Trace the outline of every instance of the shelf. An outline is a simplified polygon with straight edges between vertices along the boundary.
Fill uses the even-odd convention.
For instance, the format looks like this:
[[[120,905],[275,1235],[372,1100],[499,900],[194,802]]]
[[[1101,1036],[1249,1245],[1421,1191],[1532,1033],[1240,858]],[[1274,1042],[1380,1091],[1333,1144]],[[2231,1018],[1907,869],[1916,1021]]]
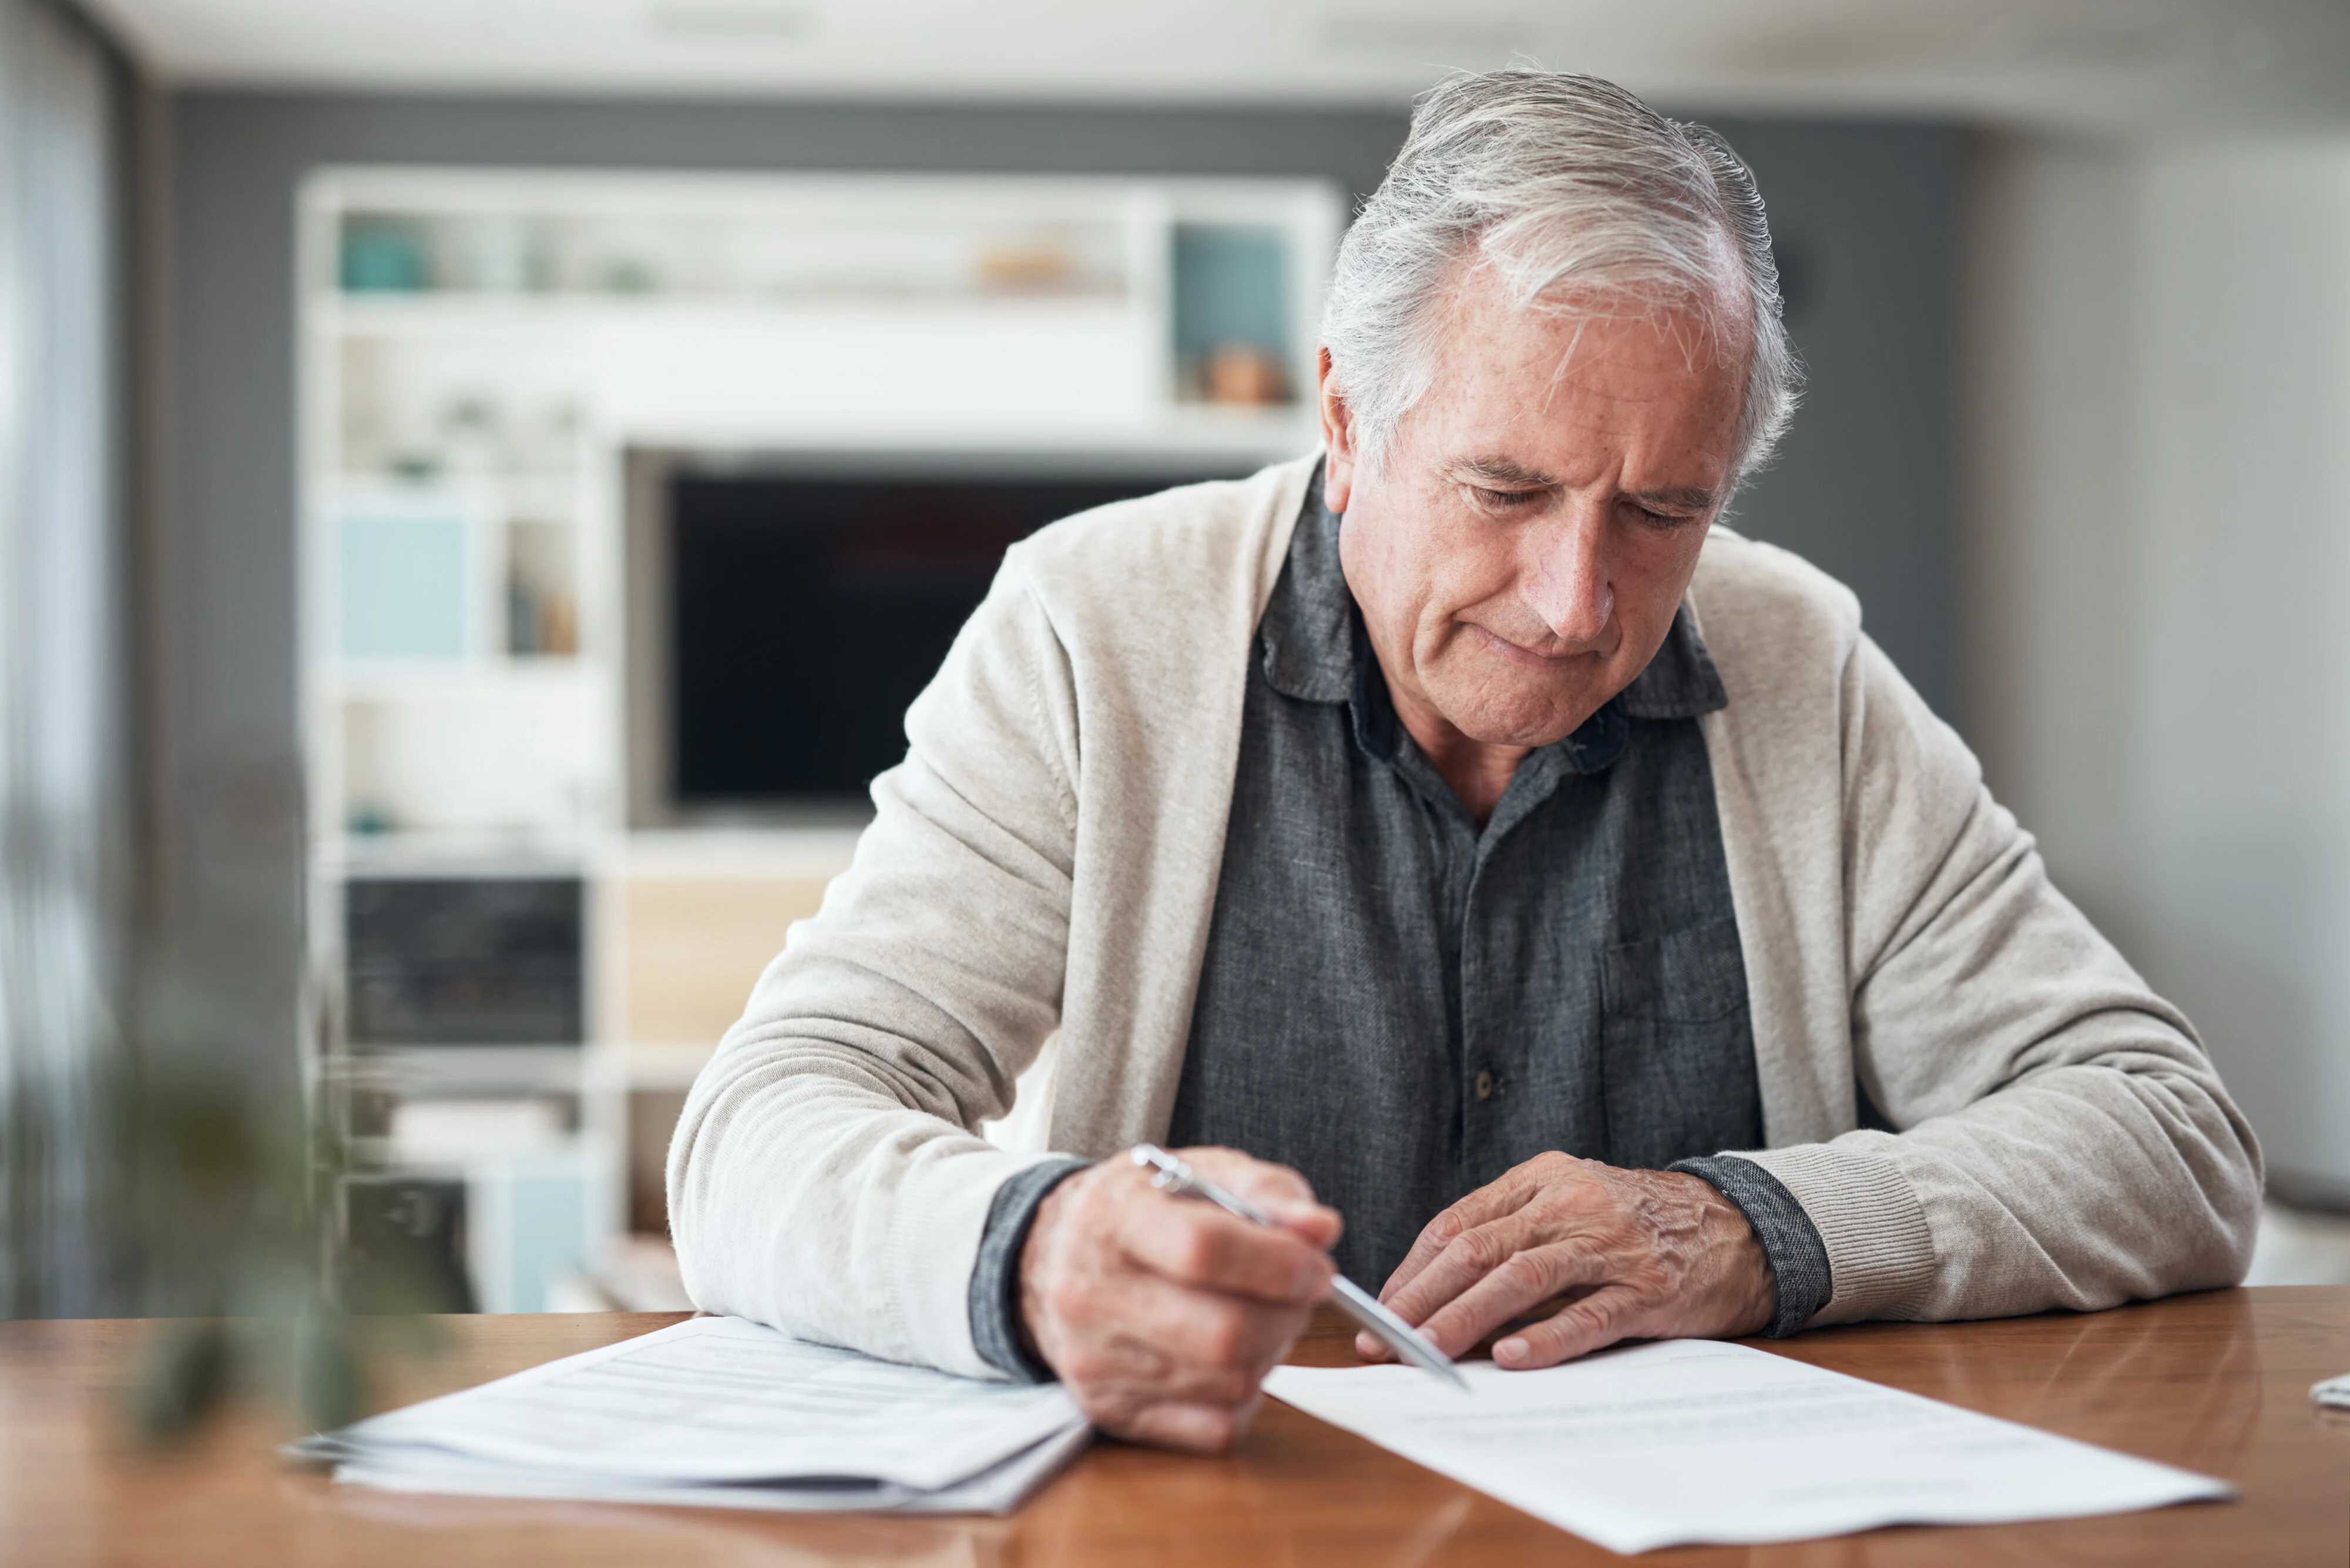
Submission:
[[[1199,402],[1170,403],[1156,431],[1160,442],[1172,450],[1259,452],[1282,458],[1301,456],[1318,448],[1322,439],[1318,416],[1311,402],[1263,406],[1237,406]]]
[[[630,832],[618,841],[615,862],[608,868],[616,875],[671,877],[828,877],[847,869],[865,825],[858,823],[764,827],[654,829]]]
[[[347,699],[374,701],[424,701],[463,697],[476,694],[525,695],[538,691],[574,699],[582,686],[593,683],[601,673],[592,659],[583,656],[554,655],[501,659],[460,658],[443,661],[398,661],[321,660],[313,671],[320,692]]]
[[[340,1082],[422,1097],[437,1093],[463,1095],[578,1094],[586,1077],[585,1050],[579,1045],[442,1045],[438,1046],[379,1047],[335,1052],[322,1059],[322,1071]]]
[[[323,837],[313,846],[313,861],[320,871],[341,876],[410,876],[529,877],[585,875],[594,857],[582,834],[411,830],[366,835],[337,834]]]
[[[677,201],[681,187],[641,182],[627,196],[608,179],[599,193],[582,182],[563,190],[543,181],[486,210],[462,197],[454,180],[403,198],[368,201],[345,185],[332,214],[314,280],[360,306],[382,296],[655,306],[680,298],[781,298],[809,302],[1123,294],[1134,285],[1136,224],[1149,217],[1129,196],[1104,184],[1084,193],[1031,180],[1024,202],[1000,185],[991,197],[968,180],[955,185],[783,177]]]
[[[329,481],[330,503],[336,509],[385,505],[405,508],[433,504],[462,505],[473,510],[501,510],[518,493],[541,501],[548,489],[579,490],[588,477],[575,465],[533,467],[499,467],[478,469],[435,468],[428,472],[405,472],[395,470],[351,469],[336,472]]]
[[[307,318],[313,329],[333,336],[431,335],[507,330],[530,333],[567,332],[577,327],[582,316],[603,309],[603,299],[514,295],[439,295],[421,291],[374,295],[325,294],[313,299]]]
[[[587,1033],[581,1045],[379,1047],[312,1058],[325,1082],[396,1098],[577,1097],[568,1199],[591,1239],[659,1215],[660,1159],[675,1096],[695,1080],[774,954],[851,863],[865,817],[684,812],[649,791],[646,830],[626,826],[630,771],[651,733],[633,698],[653,636],[631,622],[631,595],[665,590],[634,552],[660,465],[722,454],[888,473],[894,461],[1116,475],[1238,473],[1314,447],[1313,326],[1346,199],[1323,181],[1053,177],[680,175],[371,169],[317,171],[301,192],[302,550],[315,978],[329,1021],[368,1002],[368,912],[441,891],[372,882],[560,877],[579,879],[579,1014],[515,1033]],[[515,1271],[549,1223],[524,1223],[507,1186],[471,1171],[468,1269],[486,1306],[527,1304],[545,1274]],[[378,1033],[496,1034],[494,1016],[447,1011]],[[1211,388],[1231,398],[1279,388],[1308,396],[1270,406],[1181,401]],[[1238,376],[1233,346],[1277,359],[1279,376]],[[495,950],[452,940],[460,957]]]
[[[311,328],[332,337],[423,337],[494,333],[565,337],[605,322],[633,325],[669,319],[694,322],[732,319],[833,324],[847,317],[887,317],[957,316],[1033,317],[1127,315],[1137,304],[1130,292],[1107,290],[1056,292],[987,291],[884,293],[843,290],[836,293],[629,295],[619,293],[543,294],[432,293],[325,296],[311,305]]]

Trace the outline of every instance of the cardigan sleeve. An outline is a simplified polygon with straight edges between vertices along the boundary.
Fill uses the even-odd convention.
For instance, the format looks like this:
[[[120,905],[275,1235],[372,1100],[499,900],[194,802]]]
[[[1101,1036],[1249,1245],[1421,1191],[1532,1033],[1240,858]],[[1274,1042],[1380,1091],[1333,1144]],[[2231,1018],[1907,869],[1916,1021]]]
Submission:
[[[691,1091],[671,1147],[667,1177],[671,1224],[687,1289],[697,1305],[885,1357],[983,1377],[997,1373],[973,1343],[966,1293],[994,1193],[1034,1159],[994,1148],[975,1129],[1010,1108],[1015,1081],[1058,1023],[1068,957],[1077,733],[1066,655],[1023,575],[1018,546],[907,721],[908,757],[872,785],[876,816],[815,918],[798,924]]]
[[[1929,711],[1869,639],[1856,639],[1842,680],[1842,849],[1852,1057],[1859,1085],[1891,1127],[1751,1154],[1802,1202],[1826,1243],[1835,1293],[1817,1323],[1872,1317],[1944,1319],[2085,1308],[2239,1282],[2248,1263],[2262,1187],[2257,1145],[2185,1016],[2158,995],[2048,879],[2033,839],[1985,790],[1976,761],[1956,734]]]

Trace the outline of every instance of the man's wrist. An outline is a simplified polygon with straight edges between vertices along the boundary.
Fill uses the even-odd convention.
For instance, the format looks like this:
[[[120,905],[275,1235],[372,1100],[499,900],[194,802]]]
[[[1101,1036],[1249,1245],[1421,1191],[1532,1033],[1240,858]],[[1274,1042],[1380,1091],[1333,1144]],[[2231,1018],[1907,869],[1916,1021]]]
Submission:
[[[1743,1214],[1764,1256],[1776,1298],[1775,1309],[1762,1334],[1782,1338],[1800,1331],[1833,1297],[1833,1281],[1825,1242],[1799,1202],[1770,1172],[1753,1162],[1725,1154],[1676,1161],[1669,1169],[1704,1180]]]
[[[1038,1353],[1026,1329],[1021,1307],[1021,1261],[1039,1209],[1064,1179],[1088,1168],[1088,1162],[1069,1156],[1040,1162],[1014,1173],[1000,1187],[991,1205],[971,1280],[968,1306],[973,1345],[983,1360],[1016,1380],[1034,1383],[1052,1382],[1055,1375]]]

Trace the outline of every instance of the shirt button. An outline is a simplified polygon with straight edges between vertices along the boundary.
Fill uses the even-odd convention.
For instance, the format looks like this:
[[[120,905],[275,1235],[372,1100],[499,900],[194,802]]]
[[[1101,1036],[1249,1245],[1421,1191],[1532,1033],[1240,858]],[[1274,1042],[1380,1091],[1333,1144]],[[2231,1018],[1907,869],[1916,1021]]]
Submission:
[[[1477,1099],[1482,1101],[1489,1099],[1494,1091],[1496,1082],[1493,1074],[1489,1070],[1480,1070],[1474,1080],[1474,1090]]]

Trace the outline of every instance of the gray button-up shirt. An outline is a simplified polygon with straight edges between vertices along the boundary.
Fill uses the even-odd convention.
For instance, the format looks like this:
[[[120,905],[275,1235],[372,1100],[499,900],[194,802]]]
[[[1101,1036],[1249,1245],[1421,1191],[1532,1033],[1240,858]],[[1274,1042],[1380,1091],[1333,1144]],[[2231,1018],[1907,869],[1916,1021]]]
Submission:
[[[1716,1152],[1762,1143],[1762,1112],[1742,966],[1706,749],[1696,719],[1727,702],[1720,679],[1684,611],[1648,669],[1572,735],[1525,757],[1482,828],[1400,725],[1338,560],[1339,519],[1323,505],[1318,481],[1309,493],[1252,659],[1222,869],[1169,1141],[1226,1145],[1298,1168],[1347,1222],[1336,1255],[1342,1271],[1375,1290],[1441,1209],[1533,1155],[1556,1149],[1624,1167],[1686,1168],[1721,1188],[1754,1224],[1779,1282],[1778,1333],[1796,1329],[1830,1297],[1825,1247],[1800,1207],[1767,1171]],[[981,1351],[1008,1371],[1036,1372],[1018,1351],[1010,1291],[1018,1246],[1045,1192],[1073,1167],[1053,1165],[1017,1178],[994,1206],[971,1297]]]

